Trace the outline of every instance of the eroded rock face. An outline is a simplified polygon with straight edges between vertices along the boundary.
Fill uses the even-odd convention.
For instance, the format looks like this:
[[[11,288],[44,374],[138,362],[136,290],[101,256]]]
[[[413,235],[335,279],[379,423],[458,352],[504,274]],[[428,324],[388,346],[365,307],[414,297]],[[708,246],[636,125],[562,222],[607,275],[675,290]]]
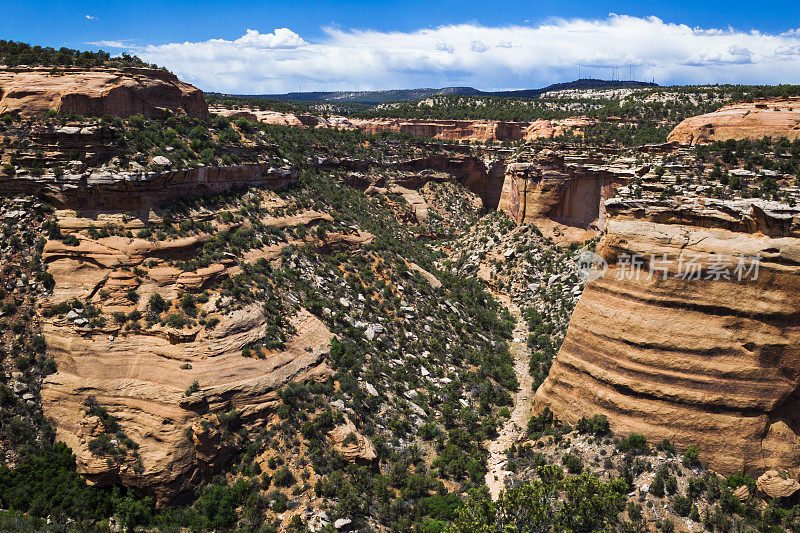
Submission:
[[[800,484],[795,480],[785,476],[781,476],[779,472],[774,470],[769,470],[760,476],[757,481],[757,485],[758,489],[768,496],[774,498],[786,498],[791,496],[800,489]]]
[[[749,103],[739,103],[727,105],[714,112],[685,119],[673,129],[668,138],[668,142],[677,142],[683,144],[696,144],[733,139],[738,140],[747,138],[756,139],[768,136],[775,138],[784,137],[791,139],[800,138],[800,98],[762,100]]]
[[[106,114],[123,117],[138,115],[154,118],[162,117],[166,109],[177,114],[184,114],[203,119],[208,118],[208,108],[201,90],[180,80],[173,74],[162,70],[134,68],[114,69],[59,69],[56,75],[46,68],[26,67],[0,69],[0,113],[17,111],[24,116],[36,115],[48,110],[64,113],[72,112],[85,116],[100,116]]]
[[[115,338],[105,334],[84,334],[70,324],[54,320],[44,325],[43,332],[60,371],[48,377],[41,391],[44,412],[56,429],[58,439],[68,444],[77,456],[78,470],[91,482],[102,484],[118,483],[154,494],[162,501],[191,489],[192,481],[221,467],[234,448],[220,443],[221,429],[215,416],[234,407],[244,427],[254,427],[271,415],[280,403],[276,390],[290,381],[324,379],[330,372],[322,357],[328,350],[331,333],[323,323],[303,309],[291,321],[298,331],[284,350],[265,359],[241,357],[242,347],[266,334],[266,320],[259,306],[255,305],[220,322],[212,333],[173,335],[168,331],[150,331]],[[97,434],[97,421],[87,417],[86,400],[91,396],[116,418],[127,436],[137,444],[141,462],[141,472],[129,461],[113,462],[89,449],[89,443]],[[197,393],[186,394],[195,380],[199,386]]]
[[[175,199],[190,198],[252,186],[264,186],[280,189],[296,181],[297,172],[289,168],[277,168],[267,163],[251,163],[234,165],[201,167],[169,171],[140,173],[97,171],[87,175],[70,175],[57,180],[50,175],[35,178],[30,176],[0,177],[0,185],[9,194],[42,194],[54,205],[61,207],[79,208],[83,210],[136,210],[153,208]]]
[[[674,202],[623,200],[608,201],[609,218],[598,251],[610,264],[604,276],[588,283],[574,312],[565,339],[546,381],[535,394],[535,408],[539,413],[547,406],[562,420],[573,423],[582,416],[606,414],[615,433],[641,432],[653,443],[666,438],[682,448],[695,443],[712,468],[727,475],[741,470],[756,475],[768,469],[788,470],[795,478],[800,472],[800,294],[796,289],[800,276],[800,212],[783,204],[754,200],[726,201],[682,198]],[[679,278],[676,274],[689,272],[688,260],[700,266],[700,279]],[[630,265],[634,253],[644,259],[644,270],[637,277]],[[741,258],[745,264],[741,281],[735,270]],[[714,278],[724,265],[730,278]],[[760,255],[756,280],[750,267]],[[647,264],[652,261],[654,276],[649,276]]]
[[[590,238],[602,227],[605,219],[604,201],[612,196],[615,190],[633,176],[633,171],[613,172],[608,168],[594,168],[566,163],[563,155],[544,149],[529,161],[512,163],[506,165],[506,173],[498,208],[507,212],[517,223],[534,223],[548,236],[554,235],[558,242],[580,242]]]
[[[121,483],[166,502],[190,490],[201,479],[219,471],[238,449],[236,429],[258,430],[271,418],[280,402],[277,390],[291,381],[325,380],[332,373],[325,361],[332,335],[326,325],[302,307],[288,319],[292,328],[284,348],[270,350],[265,357],[244,357],[242,348],[270,336],[271,320],[260,301],[221,311],[220,298],[213,294],[199,311],[219,321],[212,327],[193,325],[182,327],[157,322],[126,330],[111,320],[100,326],[89,324],[83,309],[42,319],[42,331],[59,371],[47,377],[42,389],[42,408],[58,435],[76,454],[78,471],[94,484]],[[192,271],[181,271],[164,260],[191,256],[212,236],[202,234],[159,242],[115,236],[95,240],[83,238],[76,247],[48,240],[41,258],[56,281],[49,304],[78,300],[98,307],[104,314],[146,312],[149,298],[157,293],[170,302],[183,293],[198,293],[212,280],[241,272],[241,266],[231,259]],[[311,224],[332,218],[326,213],[305,212],[285,217],[264,219],[265,224],[281,227]],[[352,235],[329,234],[322,247],[361,246],[373,237],[363,232]],[[249,250],[240,260],[245,263],[278,258],[280,245]],[[118,445],[126,440],[104,422],[93,405],[106,410],[132,444]],[[64,228],[81,228],[93,220],[58,213]],[[106,437],[105,449],[99,447]]]
[[[370,464],[376,461],[378,457],[375,447],[369,439],[360,433],[350,419],[346,417],[344,423],[333,428],[327,435],[330,442],[334,449],[344,457],[347,461]]]
[[[585,128],[594,124],[593,120],[586,117],[572,117],[561,120],[538,120],[531,122],[516,122],[477,120],[371,119],[362,119],[339,116],[324,117],[313,115],[302,115],[250,109],[229,109],[217,107],[210,110],[214,113],[225,116],[255,119],[266,123],[302,127],[321,127],[348,130],[358,129],[368,133],[375,134],[386,131],[397,132],[422,137],[453,141],[474,141],[483,142],[549,139],[570,133],[578,135],[582,135]]]

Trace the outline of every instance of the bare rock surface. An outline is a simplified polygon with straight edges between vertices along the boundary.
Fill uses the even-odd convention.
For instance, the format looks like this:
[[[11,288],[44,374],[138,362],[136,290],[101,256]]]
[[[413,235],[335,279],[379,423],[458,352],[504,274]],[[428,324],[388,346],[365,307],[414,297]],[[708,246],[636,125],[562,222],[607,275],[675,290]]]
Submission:
[[[167,501],[191,489],[197,481],[219,471],[236,450],[236,436],[227,430],[231,419],[246,429],[262,427],[281,402],[276,391],[291,381],[325,380],[332,372],[324,360],[333,335],[324,323],[301,307],[288,318],[291,333],[282,348],[275,348],[255,357],[246,357],[242,349],[270,336],[271,320],[261,301],[223,309],[216,294],[203,306],[203,313],[217,321],[213,326],[175,325],[167,321],[148,323],[138,329],[126,329],[108,320],[102,325],[91,325],[84,308],[42,319],[42,332],[59,371],[48,377],[42,388],[43,411],[56,430],[58,439],[67,443],[76,454],[78,470],[93,484],[120,483]],[[118,236],[91,239],[82,235],[76,247],[54,239],[45,244],[42,258],[55,282],[49,305],[77,300],[107,313],[147,312],[148,298],[157,293],[170,302],[182,294],[198,293],[212,280],[240,272],[242,268],[229,258],[195,270],[183,270],[166,264],[165,260],[190,256],[212,236],[206,233],[160,241]],[[278,227],[305,225],[331,218],[328,214],[309,211],[283,217],[266,217],[263,224]],[[368,233],[344,236],[331,232],[325,239],[349,238],[357,247],[371,239]],[[69,227],[83,227],[87,222],[76,213],[60,212]],[[275,255],[271,249],[253,249],[245,260],[272,259]],[[98,417],[93,405],[101,406],[121,429],[109,431],[108,422]],[[126,453],[119,453],[121,443],[129,440]],[[363,445],[362,456],[369,452]]]
[[[616,189],[624,184],[635,173],[629,169],[596,168],[589,165],[565,161],[563,154],[544,149],[528,160],[509,163],[506,167],[506,172],[498,208],[506,212],[518,223],[534,223],[547,235],[553,235],[557,243],[581,242],[594,236],[603,226],[605,215],[604,201],[612,197]]]
[[[228,109],[220,107],[213,107],[211,112],[225,116],[255,119],[265,123],[301,127],[321,127],[348,130],[361,130],[367,133],[375,134],[386,131],[390,131],[423,137],[452,141],[472,141],[483,142],[549,139],[569,133],[582,135],[584,129],[595,124],[594,120],[586,117],[571,117],[560,120],[546,120],[542,119],[530,122],[516,122],[481,120],[392,119],[388,118],[363,119],[337,116],[300,115],[253,109]]]
[[[759,100],[752,102],[729,104],[714,112],[685,119],[675,127],[668,137],[668,141],[684,144],[696,144],[733,139],[757,139],[767,136],[775,138],[784,137],[791,139],[800,138],[800,98],[787,98],[784,99]]]
[[[768,496],[775,498],[790,497],[800,489],[800,485],[797,481],[786,476],[781,476],[779,472],[774,470],[769,470],[760,476],[757,480],[757,485],[758,489]]]
[[[16,67],[0,69],[0,113],[16,111],[25,116],[38,114],[50,110],[65,114],[73,112],[85,116],[99,116],[107,114],[124,117],[139,115],[150,117],[162,117],[165,110],[204,119],[208,117],[208,108],[201,90],[180,80],[173,74],[163,70],[136,68],[112,69],[107,68],[87,69],[70,68],[58,70],[56,74],[43,67]]]
[[[47,378],[42,391],[45,413],[56,429],[58,437],[69,445],[77,455],[78,470],[93,482],[102,484],[117,482],[142,490],[153,491],[161,499],[166,499],[190,488],[190,480],[224,460],[225,447],[209,443],[214,440],[215,416],[231,406],[246,425],[255,425],[273,412],[280,403],[276,390],[290,381],[324,379],[330,372],[322,357],[327,352],[332,335],[323,323],[302,309],[291,321],[297,332],[284,349],[263,359],[241,357],[241,348],[264,335],[266,326],[262,311],[256,306],[234,314],[219,324],[213,333],[178,339],[164,331],[151,331],[115,338],[103,334],[83,335],[70,326],[53,322],[44,324],[43,331],[59,366],[59,372]],[[95,424],[86,420],[84,403],[90,395],[118,420],[125,433],[138,445],[143,471],[137,475],[130,465],[107,461],[107,457],[93,453],[89,448]],[[199,390],[186,394],[196,380]]]
[[[347,460],[352,462],[371,463],[375,462],[378,456],[375,447],[370,439],[361,434],[353,423],[349,418],[345,417],[345,423],[337,426],[328,432],[328,437],[334,449],[339,453]]]
[[[597,252],[610,264],[604,275],[588,283],[572,317],[567,334],[548,377],[534,397],[537,413],[548,407],[562,420],[573,423],[580,417],[607,414],[615,434],[642,433],[655,442],[667,438],[681,449],[695,443],[712,469],[725,474],[743,471],[757,475],[769,469],[785,470],[795,477],[800,473],[800,426],[796,423],[800,385],[800,297],[796,289],[800,274],[800,237],[797,210],[781,204],[759,200],[729,201],[679,198],[671,201],[612,200],[607,205],[610,216]],[[644,266],[639,274],[631,266],[631,257],[640,257]],[[690,260],[698,277],[686,277]],[[735,271],[740,260],[744,262],[742,276]],[[758,272],[753,271],[754,258],[758,258]]]

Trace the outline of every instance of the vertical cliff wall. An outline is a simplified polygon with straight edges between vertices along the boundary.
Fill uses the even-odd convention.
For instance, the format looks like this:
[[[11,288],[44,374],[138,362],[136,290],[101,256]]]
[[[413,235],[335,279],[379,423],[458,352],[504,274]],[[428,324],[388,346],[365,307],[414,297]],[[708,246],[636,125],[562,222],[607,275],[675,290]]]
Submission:
[[[705,199],[679,203],[615,201],[609,203],[609,217],[598,251],[610,264],[604,276],[588,283],[571,319],[567,335],[549,375],[535,395],[535,409],[540,412],[547,406],[563,421],[574,422],[583,415],[606,414],[615,433],[643,432],[652,442],[666,438],[682,448],[696,443],[711,467],[727,475],[741,470],[757,474],[773,467],[800,475],[800,291],[800,212],[781,205],[760,201],[723,202]]]
[[[583,241],[594,236],[603,226],[605,219],[604,201],[614,195],[616,188],[624,184],[633,175],[633,171],[615,173],[606,168],[595,168],[565,163],[563,155],[546,150],[535,155],[531,161],[508,163],[498,208],[507,212],[517,223],[534,223],[547,235],[563,243]]]

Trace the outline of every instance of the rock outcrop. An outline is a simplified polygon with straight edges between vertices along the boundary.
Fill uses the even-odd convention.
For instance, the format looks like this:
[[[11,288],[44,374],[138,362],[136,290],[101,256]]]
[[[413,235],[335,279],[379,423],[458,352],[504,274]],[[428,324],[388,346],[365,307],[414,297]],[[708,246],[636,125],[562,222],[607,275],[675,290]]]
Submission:
[[[757,485],[758,489],[771,498],[787,498],[791,496],[800,489],[800,485],[797,481],[786,476],[781,476],[779,472],[774,470],[769,470],[760,476],[757,480]]]
[[[209,118],[208,109],[202,91],[166,71],[155,69],[132,68],[114,69],[105,68],[87,69],[70,68],[54,71],[41,67],[16,67],[0,69],[0,114],[15,111],[24,116],[36,115],[49,110],[61,113],[74,113],[85,116],[113,115],[123,117],[138,115],[154,118],[161,118],[166,110],[178,114],[184,114],[203,119]]]
[[[211,112],[225,116],[255,119],[266,123],[302,127],[330,128],[348,130],[361,130],[367,133],[375,134],[386,131],[402,133],[422,137],[453,141],[472,141],[483,142],[549,139],[567,134],[583,135],[584,129],[596,123],[592,119],[585,117],[572,117],[561,120],[538,120],[531,122],[516,122],[483,120],[385,119],[363,119],[338,116],[325,117],[316,115],[283,113],[250,109],[229,109],[215,106]]]
[[[349,418],[345,417],[344,423],[333,428],[327,435],[330,442],[334,449],[344,457],[347,461],[370,464],[376,461],[378,457],[375,447],[371,441],[359,432],[353,423]]]
[[[42,406],[58,435],[76,454],[78,471],[91,482],[103,485],[119,483],[156,496],[163,503],[190,490],[198,481],[220,470],[236,450],[237,428],[258,429],[268,421],[280,403],[277,390],[291,381],[323,380],[332,374],[324,359],[333,336],[325,324],[301,307],[288,318],[291,328],[284,348],[270,350],[262,357],[244,357],[243,348],[269,337],[274,317],[268,316],[261,301],[231,306],[213,292],[199,310],[214,326],[180,325],[156,321],[131,329],[108,320],[101,324],[91,324],[84,308],[42,319],[42,331],[59,371],[47,377],[42,387]],[[56,282],[48,304],[79,300],[109,316],[116,312],[128,317],[131,312],[146,313],[149,299],[157,293],[168,302],[185,293],[199,293],[209,281],[243,271],[232,258],[190,272],[168,265],[165,260],[190,257],[212,236],[203,234],[158,242],[117,236],[81,240],[77,247],[48,240],[41,259]],[[328,214],[307,212],[282,218],[266,218],[263,222],[271,226],[306,225],[331,218]],[[366,233],[344,237],[331,232],[326,245],[359,247],[373,236]],[[243,263],[278,259],[280,246],[251,250],[241,258]],[[64,228],[82,228],[87,220],[58,214]],[[103,409],[121,428],[112,430],[93,406]],[[362,445],[359,454],[370,451]]]
[[[800,277],[800,211],[785,204],[755,200],[730,201],[680,198],[671,201],[614,199],[605,204],[610,216],[597,251],[609,264],[606,274],[588,283],[575,310],[564,341],[547,379],[534,396],[537,413],[548,407],[563,421],[574,423],[579,417],[606,414],[615,433],[640,432],[654,443],[666,438],[682,449],[695,443],[712,468],[727,475],[741,470],[756,475],[770,469],[787,470],[795,479],[800,473],[800,298],[796,288]]]
[[[41,391],[45,414],[56,429],[57,437],[69,445],[77,457],[78,470],[91,482],[100,484],[121,483],[140,491],[153,493],[161,500],[167,500],[191,489],[193,481],[212,473],[224,464],[232,450],[220,443],[222,430],[218,416],[235,408],[238,423],[252,428],[273,414],[280,402],[276,391],[288,382],[324,379],[330,372],[322,357],[329,347],[331,333],[324,324],[303,309],[291,320],[297,332],[285,349],[264,359],[242,357],[242,347],[262,337],[266,331],[266,321],[260,306],[254,305],[223,319],[213,332],[200,334],[196,331],[150,331],[122,336],[83,333],[70,323],[55,320],[45,324],[43,330],[50,351],[56,359],[59,371],[47,378]],[[97,454],[90,449],[92,440],[97,437],[97,423],[89,416],[85,404],[90,396],[115,418],[124,432],[138,447],[139,464],[123,461],[109,461],[107,455]],[[195,392],[189,393],[194,382],[199,386]]]
[[[757,139],[766,136],[774,138],[785,137],[791,139],[800,138],[800,98],[761,100],[748,103],[738,103],[727,105],[714,112],[685,119],[675,127],[668,137],[668,141],[684,144],[698,144],[731,139]]]
[[[532,223],[538,226],[546,236],[553,236],[558,243],[581,242],[595,235],[603,226],[605,218],[604,201],[614,195],[615,190],[634,176],[634,171],[629,169],[614,169],[608,166],[600,167],[566,162],[563,154],[544,149],[528,161],[508,163],[498,208],[507,212],[517,223]]]
[[[172,200],[190,198],[252,186],[264,186],[279,189],[293,183],[297,173],[289,167],[277,167],[263,162],[237,165],[203,167],[155,172],[113,172],[101,170],[85,174],[69,174],[57,179],[47,174],[39,177],[27,176],[0,176],[0,186],[6,194],[36,194],[47,198],[54,206],[74,208],[85,210],[134,210],[147,209],[161,205]]]

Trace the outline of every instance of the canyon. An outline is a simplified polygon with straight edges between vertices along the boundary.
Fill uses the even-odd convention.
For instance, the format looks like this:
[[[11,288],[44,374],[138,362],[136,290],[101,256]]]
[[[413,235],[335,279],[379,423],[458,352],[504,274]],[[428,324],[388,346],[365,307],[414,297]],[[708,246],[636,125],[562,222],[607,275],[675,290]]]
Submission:
[[[150,69],[63,69],[21,68],[0,70],[0,113],[17,112],[2,127],[0,187],[7,196],[28,196],[2,205],[2,221],[21,234],[0,249],[26,276],[4,281],[3,324],[10,343],[21,344],[17,316],[33,315],[54,366],[37,384],[15,368],[20,358],[7,357],[9,388],[28,407],[40,400],[42,414],[75,455],[76,470],[93,486],[123,485],[163,506],[190,499],[195,488],[250,480],[262,501],[285,489],[293,507],[266,511],[278,521],[300,516],[323,523],[319,510],[348,500],[338,489],[353,474],[355,498],[363,496],[360,483],[374,475],[388,495],[430,503],[484,482],[495,500],[518,479],[510,467],[521,444],[562,455],[594,447],[621,459],[611,434],[554,439],[562,429],[603,414],[617,438],[640,432],[651,444],[669,440],[681,452],[697,445],[701,461],[716,473],[759,475],[758,490],[788,498],[800,485],[800,249],[800,188],[792,186],[783,155],[770,151],[753,170],[737,160],[713,175],[714,151],[704,161],[690,145],[764,136],[798,138],[800,99],[734,104],[678,124],[666,144],[630,147],[569,142],[597,123],[586,117],[533,121],[365,119],[206,106],[202,92],[166,72]],[[576,259],[595,251],[595,270],[584,285]],[[539,436],[529,419],[556,416]],[[36,212],[36,225],[19,222],[23,208]],[[108,120],[138,114],[157,120]],[[169,124],[174,133],[148,144]],[[766,175],[775,178],[775,188],[762,186]],[[334,515],[350,524],[351,510]],[[668,461],[660,447],[652,461]],[[735,190],[729,176],[743,177]]]
[[[233,118],[245,118],[249,120],[257,120],[265,123],[298,127],[327,128],[346,130],[358,129],[367,133],[396,132],[415,136],[455,142],[472,141],[484,143],[489,142],[511,142],[550,139],[569,134],[581,136],[585,128],[592,126],[597,122],[587,117],[574,117],[558,120],[539,120],[528,122],[519,122],[472,120],[374,119],[365,119],[332,115],[327,116],[285,113],[274,111],[263,111],[249,108],[233,109],[222,107],[213,107],[209,110],[216,114]]]

